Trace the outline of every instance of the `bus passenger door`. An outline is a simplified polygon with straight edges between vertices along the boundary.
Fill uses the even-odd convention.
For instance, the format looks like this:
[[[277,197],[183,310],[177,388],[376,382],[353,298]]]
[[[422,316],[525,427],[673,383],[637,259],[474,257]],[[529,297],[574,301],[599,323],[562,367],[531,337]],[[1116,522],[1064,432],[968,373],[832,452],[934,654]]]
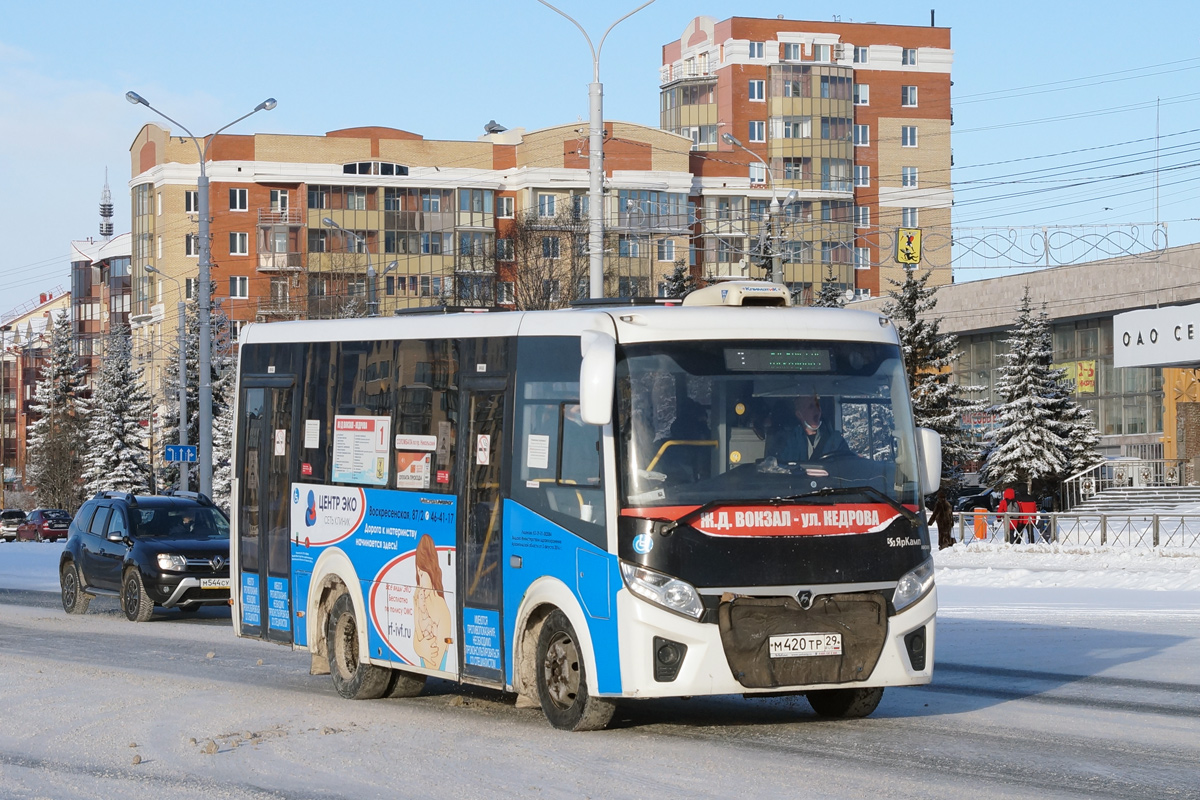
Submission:
[[[239,574],[234,577],[240,588],[240,607],[233,612],[240,615],[242,635],[285,644],[293,643],[290,574],[290,512],[292,428],[294,390],[291,378],[243,379],[238,425],[242,426],[244,447],[238,467],[241,476],[237,536]]]
[[[466,466],[459,510],[460,573],[458,580],[462,616],[460,660],[463,675],[478,683],[504,687],[501,568],[502,470],[506,449],[504,442],[505,380],[494,379],[468,383],[462,391],[469,435],[461,438],[458,463]]]

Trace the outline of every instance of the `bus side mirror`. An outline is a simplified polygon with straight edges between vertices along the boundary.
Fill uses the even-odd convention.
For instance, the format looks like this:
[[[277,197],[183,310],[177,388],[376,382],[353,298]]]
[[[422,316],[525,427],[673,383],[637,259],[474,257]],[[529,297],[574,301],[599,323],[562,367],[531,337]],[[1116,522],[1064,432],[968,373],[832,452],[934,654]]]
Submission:
[[[928,495],[936,493],[940,487],[942,467],[941,437],[935,430],[927,428],[916,428],[919,459],[919,466],[921,473],[922,495]]]
[[[615,339],[607,333],[588,330],[581,333],[580,403],[582,420],[588,425],[606,425],[611,421],[615,381]]]

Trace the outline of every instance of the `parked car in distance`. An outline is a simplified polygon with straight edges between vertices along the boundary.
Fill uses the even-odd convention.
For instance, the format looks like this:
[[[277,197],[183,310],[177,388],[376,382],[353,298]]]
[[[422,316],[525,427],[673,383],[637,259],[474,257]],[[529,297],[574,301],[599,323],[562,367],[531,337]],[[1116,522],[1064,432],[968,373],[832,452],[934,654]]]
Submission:
[[[984,508],[991,512],[995,512],[997,508],[1001,494],[1000,490],[989,487],[964,487],[954,502],[954,510],[960,512],[970,512],[977,508]]]
[[[187,492],[157,496],[139,496],[118,492],[102,492],[84,503],[70,523],[68,540],[60,558],[59,574],[63,608],[70,614],[83,614],[96,594],[118,597],[128,620],[141,622],[149,620],[156,606],[193,612],[203,605],[227,604],[230,598],[229,523],[223,512],[204,495]]]
[[[9,542],[13,542],[17,537],[17,530],[20,524],[24,522],[26,518],[26,514],[24,511],[15,509],[7,509],[0,512],[0,539]]]
[[[18,540],[29,541],[56,541],[67,538],[71,517],[68,512],[58,509],[39,509],[32,510],[16,531]]]

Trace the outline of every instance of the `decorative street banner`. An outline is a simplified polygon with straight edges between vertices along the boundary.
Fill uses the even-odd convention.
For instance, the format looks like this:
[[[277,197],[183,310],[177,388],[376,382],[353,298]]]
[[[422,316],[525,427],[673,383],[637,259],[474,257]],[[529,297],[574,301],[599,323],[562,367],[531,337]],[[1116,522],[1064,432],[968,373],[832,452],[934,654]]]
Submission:
[[[369,619],[368,641],[372,657],[458,676],[458,633],[455,627],[456,556],[455,543],[456,499],[450,496],[419,492],[296,483],[292,485],[291,520],[292,564],[298,575],[311,572],[327,548],[336,548],[349,558],[361,582],[362,600]],[[294,586],[296,608],[303,609],[307,600],[308,586]]]
[[[386,486],[388,482],[388,475],[390,447],[390,417],[348,416],[336,415],[334,424],[332,470],[331,478],[333,482]]]
[[[902,228],[897,230],[897,239],[895,260],[899,263],[909,265],[920,265],[922,258],[922,230],[916,228],[906,229]]]

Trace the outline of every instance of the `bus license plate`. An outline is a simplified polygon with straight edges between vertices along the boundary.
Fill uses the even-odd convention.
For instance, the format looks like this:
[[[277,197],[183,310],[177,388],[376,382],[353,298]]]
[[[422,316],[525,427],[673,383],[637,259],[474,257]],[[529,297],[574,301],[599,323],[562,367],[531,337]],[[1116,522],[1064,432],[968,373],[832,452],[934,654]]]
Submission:
[[[795,634],[776,635],[769,638],[769,652],[771,658],[842,655],[842,638],[840,633],[799,633]]]
[[[200,581],[200,589],[228,589],[230,586],[230,579],[226,578],[202,578]]]

